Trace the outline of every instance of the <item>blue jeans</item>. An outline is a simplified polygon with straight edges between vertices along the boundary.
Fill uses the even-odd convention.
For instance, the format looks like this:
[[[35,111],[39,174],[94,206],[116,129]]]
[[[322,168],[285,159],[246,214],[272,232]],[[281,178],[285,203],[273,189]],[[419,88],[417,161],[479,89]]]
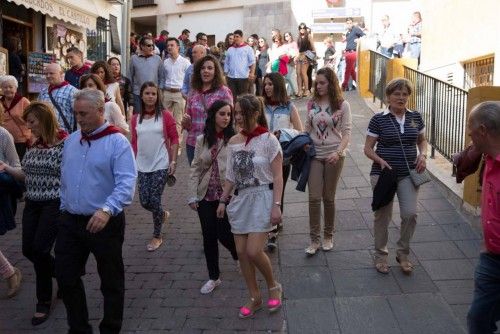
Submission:
[[[139,95],[133,94],[134,102],[134,109],[133,113],[136,114],[140,113],[140,112],[142,105],[142,101]]]
[[[189,165],[191,166],[192,162],[194,158],[195,148],[195,146],[192,146],[188,144],[186,144],[186,152],[188,160]]]
[[[411,57],[412,58],[420,58],[421,47],[421,43],[419,42],[415,43],[410,43],[409,45],[409,49]]]
[[[500,255],[496,255],[489,253],[481,253],[475,273],[475,284],[473,300],[467,316],[467,321],[469,334],[485,334],[494,333],[497,328],[496,323],[500,318]]]

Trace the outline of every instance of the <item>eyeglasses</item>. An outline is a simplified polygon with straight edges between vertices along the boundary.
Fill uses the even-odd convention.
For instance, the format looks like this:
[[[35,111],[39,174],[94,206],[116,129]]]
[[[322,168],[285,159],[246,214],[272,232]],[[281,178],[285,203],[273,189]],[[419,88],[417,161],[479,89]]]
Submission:
[[[146,47],[154,47],[154,44],[145,44]]]
[[[306,27],[299,27],[299,30],[306,29]]]

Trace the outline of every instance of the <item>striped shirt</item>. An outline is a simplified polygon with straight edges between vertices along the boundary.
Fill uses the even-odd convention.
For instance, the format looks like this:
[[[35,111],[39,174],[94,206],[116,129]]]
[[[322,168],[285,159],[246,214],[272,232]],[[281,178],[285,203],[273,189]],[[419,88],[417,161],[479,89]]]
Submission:
[[[377,138],[376,154],[388,163],[393,169],[396,168],[399,177],[409,176],[409,171],[405,159],[405,154],[409,165],[411,169],[415,168],[415,162],[417,155],[417,136],[425,132],[425,128],[423,120],[420,113],[408,110],[406,112],[402,119],[398,119],[386,109],[386,110],[373,116],[368,126],[367,135]],[[381,175],[381,168],[379,164],[374,162],[371,169],[370,175]],[[397,132],[399,129],[399,133],[404,149],[404,155],[403,152]]]

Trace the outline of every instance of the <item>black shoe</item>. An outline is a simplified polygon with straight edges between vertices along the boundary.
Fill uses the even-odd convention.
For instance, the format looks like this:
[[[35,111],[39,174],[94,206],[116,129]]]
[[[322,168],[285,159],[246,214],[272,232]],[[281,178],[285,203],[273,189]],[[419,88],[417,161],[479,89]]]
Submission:
[[[277,247],[277,242],[276,244],[277,239],[276,236],[272,236],[274,237],[270,237],[267,242],[267,247],[270,252],[274,251]]]
[[[33,326],[37,326],[45,322],[49,317],[51,305],[50,303],[37,303],[36,308],[36,313],[40,313],[44,315],[40,317],[37,317],[33,316],[31,320],[31,322]]]

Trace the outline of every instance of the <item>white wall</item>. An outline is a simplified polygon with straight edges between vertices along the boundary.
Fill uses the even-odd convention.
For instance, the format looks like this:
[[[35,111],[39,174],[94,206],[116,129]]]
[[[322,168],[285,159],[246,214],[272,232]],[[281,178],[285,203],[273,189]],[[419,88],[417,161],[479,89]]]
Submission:
[[[237,29],[243,29],[243,7],[237,8],[221,9],[199,12],[192,12],[181,14],[174,14],[166,16],[166,25],[171,37],[176,37],[180,35],[183,29],[187,29],[191,31],[190,38],[191,40],[195,40],[195,35],[199,32],[203,32],[208,35],[216,35],[216,43],[224,40],[227,33],[232,32]],[[159,31],[163,29],[163,27],[158,27]]]

